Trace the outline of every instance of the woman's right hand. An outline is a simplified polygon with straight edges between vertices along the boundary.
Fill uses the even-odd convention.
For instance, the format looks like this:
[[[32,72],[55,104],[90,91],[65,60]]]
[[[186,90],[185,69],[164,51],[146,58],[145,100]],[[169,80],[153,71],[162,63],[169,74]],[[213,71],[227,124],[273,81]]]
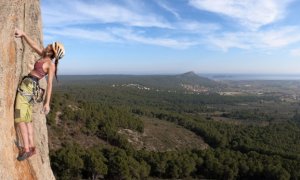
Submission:
[[[46,115],[50,112],[50,108],[49,104],[44,104],[43,108],[41,112],[45,114]]]
[[[23,37],[25,34],[23,31],[16,28],[15,31],[15,37],[20,38],[18,37]]]

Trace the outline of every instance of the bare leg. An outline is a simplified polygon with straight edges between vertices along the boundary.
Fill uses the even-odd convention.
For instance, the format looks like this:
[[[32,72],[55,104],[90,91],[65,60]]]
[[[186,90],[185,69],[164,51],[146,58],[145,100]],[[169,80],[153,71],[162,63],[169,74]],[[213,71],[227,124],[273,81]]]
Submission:
[[[29,146],[30,147],[34,147],[33,132],[32,122],[28,122],[30,123],[26,123],[27,128],[28,132]]]
[[[25,152],[29,152],[29,147],[28,132],[27,127],[25,123],[24,122],[20,122],[19,124],[18,122],[18,126],[21,132],[22,137],[24,145],[24,148]]]

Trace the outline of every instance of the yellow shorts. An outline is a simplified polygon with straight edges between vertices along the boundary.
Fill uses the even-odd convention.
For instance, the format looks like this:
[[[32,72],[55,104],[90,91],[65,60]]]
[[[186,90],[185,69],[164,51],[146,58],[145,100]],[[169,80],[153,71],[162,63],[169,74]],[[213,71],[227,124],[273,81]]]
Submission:
[[[14,115],[15,121],[16,123],[25,122],[32,122],[32,106],[34,106],[30,103],[29,102],[31,97],[29,96],[25,96],[18,92],[16,98],[15,110]],[[33,81],[33,80],[29,78],[24,78],[19,88],[22,89],[23,93],[31,94],[33,91],[34,86]]]

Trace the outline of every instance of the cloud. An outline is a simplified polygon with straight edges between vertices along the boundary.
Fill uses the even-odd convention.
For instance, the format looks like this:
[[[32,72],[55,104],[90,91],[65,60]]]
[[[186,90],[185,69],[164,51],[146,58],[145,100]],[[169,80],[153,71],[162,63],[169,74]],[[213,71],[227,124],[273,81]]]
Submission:
[[[187,30],[182,31],[193,31],[194,35],[187,36],[164,37],[161,35],[151,36],[144,31],[139,31],[132,28],[109,28],[98,30],[81,28],[49,28],[45,29],[45,38],[49,39],[53,37],[60,36],[103,42],[118,43],[136,43],[160,46],[178,49],[186,49],[193,46],[202,45],[216,47],[226,52],[227,51],[232,48],[236,48],[248,50],[251,49],[259,49],[270,50],[287,46],[294,43],[300,42],[300,28],[292,26],[288,27],[284,27],[274,30],[266,30],[258,32],[254,32],[250,31],[246,32],[235,32],[211,33],[208,27],[207,32],[200,32],[206,35],[205,36],[197,35],[197,28],[200,31],[204,31],[198,23],[199,26],[193,27],[184,26]],[[211,29],[217,29],[213,24]]]
[[[300,30],[299,27],[296,27],[290,26],[288,27],[284,27],[274,30],[268,31],[264,31],[259,33],[258,36],[261,40],[261,43],[269,47],[276,48],[278,48],[286,46],[300,41],[300,33],[299,35]]]
[[[232,33],[223,33],[225,34],[216,35],[212,35],[208,36],[206,40],[206,44],[219,48],[225,52],[229,51],[227,50],[231,48],[249,49],[251,46],[251,41],[250,43],[247,39],[243,39],[245,36],[245,34],[241,33],[236,33],[238,34]],[[249,40],[251,40],[250,38]]]
[[[285,10],[287,6],[292,0],[189,0],[189,4],[194,7],[198,9],[220,14],[228,16],[236,20],[241,24],[251,30],[256,30],[265,25],[270,24],[281,19],[285,16]]]
[[[166,38],[158,37],[160,38],[151,37],[139,34],[138,34],[135,32],[128,30],[115,30],[117,31],[113,31],[118,34],[122,34],[122,38],[126,39],[128,41],[136,42],[150,45],[154,45],[172,48],[179,49],[185,49],[191,46],[197,45],[198,43],[194,41],[190,40],[178,39]]]
[[[44,30],[47,37],[59,36],[63,36],[68,37],[87,40],[94,41],[114,43],[137,43],[149,45],[153,45],[171,48],[180,49],[185,49],[191,46],[197,45],[198,43],[194,41],[182,39],[177,39],[157,37],[150,37],[142,33],[137,32],[130,29],[118,28],[109,29],[105,30],[90,30],[79,28],[64,28],[58,29],[55,28],[51,29]]]
[[[200,23],[196,21],[187,20],[183,20],[175,24],[174,26],[175,26],[177,30],[186,31],[188,33],[197,34],[201,33],[199,34],[213,33],[221,28],[218,24],[212,23]]]
[[[274,30],[266,30],[258,32],[254,32],[250,31],[246,32],[228,33],[223,33],[219,35],[217,34],[211,34],[207,39],[207,43],[215,46],[221,48],[224,52],[231,48],[250,49],[262,49],[269,50],[273,49],[280,48],[296,43],[300,42],[300,30],[298,27],[290,26],[288,27],[282,27],[278,29]]]
[[[59,28],[61,29],[53,28],[49,28],[45,30],[45,32],[46,36],[51,37],[59,35],[60,36],[70,37],[74,38],[90,40],[104,42],[119,42],[121,41],[107,31],[95,30],[88,30],[80,28]]]
[[[179,12],[178,14],[177,11],[173,8],[159,0],[155,2],[160,6],[160,7],[174,15],[177,19],[181,19],[180,14],[179,16]]]
[[[300,48],[298,48],[290,50],[290,54],[291,56],[300,57]]]
[[[58,3],[54,1],[48,1],[46,2],[42,1],[42,15],[44,27],[62,27],[70,25],[87,23],[91,21],[88,16],[83,16],[83,15],[75,11],[74,6],[74,4],[73,4],[68,1],[61,1],[61,3]]]
[[[120,0],[117,4],[113,4],[117,1],[107,1],[103,0],[95,1],[85,1],[76,0],[72,1],[62,1],[58,3],[54,1],[50,1],[42,3],[42,12],[44,23],[45,40],[48,40],[57,36],[96,41],[106,43],[135,43],[152,45],[178,49],[185,49],[195,46],[206,46],[215,47],[224,51],[227,51],[232,48],[236,48],[249,50],[254,49],[269,50],[288,46],[294,43],[300,42],[300,29],[295,26],[282,26],[272,27],[259,28],[265,25],[275,22],[284,17],[285,13],[285,8],[291,0],[284,0],[280,1],[270,0],[263,1],[253,0],[189,0],[189,4],[199,9],[208,11],[228,16],[236,20],[247,28],[234,32],[222,27],[220,22],[214,21],[208,21],[202,22],[192,16],[188,18],[164,1],[161,0],[155,1],[161,8],[174,15],[176,19],[172,21],[168,21],[163,15],[148,8],[148,1],[144,2],[133,0]],[[181,13],[185,9],[180,9]]]
[[[111,3],[111,1],[82,1],[76,0],[74,1],[62,1],[61,0],[59,4],[49,1],[46,8],[44,3],[43,5],[42,10],[44,21],[45,26],[62,26],[84,24],[95,24],[116,23],[128,26],[148,27],[170,28],[170,24],[169,24],[162,18],[153,13],[149,12],[145,13],[146,10],[142,9],[130,9],[130,7],[120,5]]]

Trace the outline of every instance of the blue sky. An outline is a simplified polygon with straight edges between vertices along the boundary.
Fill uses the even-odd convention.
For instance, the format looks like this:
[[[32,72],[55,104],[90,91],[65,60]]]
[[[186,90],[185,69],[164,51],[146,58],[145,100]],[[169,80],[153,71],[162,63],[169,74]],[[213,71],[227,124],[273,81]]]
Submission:
[[[60,41],[65,45],[66,55],[59,64],[59,74],[177,74],[192,71],[199,73],[245,73],[282,74],[300,74],[300,23],[299,19],[300,1],[294,0],[154,0],[74,0],[70,1],[48,0],[41,0],[44,40],[45,45],[54,41]]]

